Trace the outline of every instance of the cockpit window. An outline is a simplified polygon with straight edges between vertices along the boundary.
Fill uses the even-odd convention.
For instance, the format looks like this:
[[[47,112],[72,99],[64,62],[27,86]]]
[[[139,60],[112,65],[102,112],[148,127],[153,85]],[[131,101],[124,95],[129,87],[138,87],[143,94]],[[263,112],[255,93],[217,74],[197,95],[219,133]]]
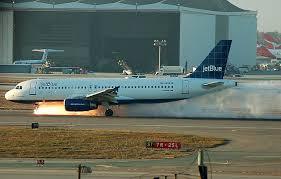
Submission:
[[[22,89],[22,86],[16,86],[16,89]]]

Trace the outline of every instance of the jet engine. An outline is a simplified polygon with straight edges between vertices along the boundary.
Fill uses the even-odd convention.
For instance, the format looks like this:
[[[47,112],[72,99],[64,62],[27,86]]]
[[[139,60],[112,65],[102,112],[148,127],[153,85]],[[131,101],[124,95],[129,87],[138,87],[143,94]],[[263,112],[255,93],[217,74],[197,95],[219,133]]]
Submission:
[[[92,101],[83,99],[65,99],[64,102],[65,110],[68,111],[87,111],[91,110],[96,109],[98,108],[98,104]]]

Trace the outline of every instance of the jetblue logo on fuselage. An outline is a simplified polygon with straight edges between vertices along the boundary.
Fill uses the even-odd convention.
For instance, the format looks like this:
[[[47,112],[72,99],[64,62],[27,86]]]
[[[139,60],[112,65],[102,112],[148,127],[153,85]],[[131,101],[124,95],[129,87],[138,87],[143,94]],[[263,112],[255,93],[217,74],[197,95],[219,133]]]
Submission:
[[[212,71],[217,72],[222,72],[222,67],[217,67],[213,65],[208,65],[210,66],[203,66],[203,72],[214,72]]]

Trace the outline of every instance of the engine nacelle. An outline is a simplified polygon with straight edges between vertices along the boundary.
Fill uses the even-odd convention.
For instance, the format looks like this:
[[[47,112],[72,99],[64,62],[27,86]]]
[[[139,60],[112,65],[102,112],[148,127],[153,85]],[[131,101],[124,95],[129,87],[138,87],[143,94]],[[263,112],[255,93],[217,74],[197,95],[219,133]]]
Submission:
[[[95,103],[89,100],[81,99],[65,99],[64,102],[65,110],[68,111],[87,111],[91,110],[96,109],[98,108],[98,104]]]

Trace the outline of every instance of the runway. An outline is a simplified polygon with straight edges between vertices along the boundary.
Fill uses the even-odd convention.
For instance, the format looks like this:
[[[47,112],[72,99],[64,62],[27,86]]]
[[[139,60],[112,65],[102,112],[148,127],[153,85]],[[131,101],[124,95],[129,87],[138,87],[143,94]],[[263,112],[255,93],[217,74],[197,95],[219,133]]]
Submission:
[[[199,119],[161,118],[151,118],[147,117],[139,118],[111,117],[113,118],[100,117],[74,116],[40,116],[32,115],[30,111],[0,111],[0,126],[19,126],[30,127],[31,122],[39,122],[40,127],[53,127],[76,128],[99,129],[137,131],[171,132],[185,134],[192,134],[206,136],[212,136],[222,138],[229,140],[229,144],[208,150],[211,161],[212,171],[216,178],[250,178],[259,176],[262,178],[274,178],[281,175],[281,171],[280,167],[281,163],[281,145],[280,141],[281,125],[281,121],[271,121],[235,120],[229,119],[219,120],[204,118]],[[106,178],[132,178],[141,176],[145,178],[154,174],[165,173],[169,174],[176,172],[184,174],[194,174],[198,173],[194,163],[191,165],[195,156],[191,156],[185,158],[175,159],[149,160],[81,160],[85,163],[94,167],[97,173],[92,175],[103,176]],[[10,160],[2,159],[0,162],[0,175],[6,172],[9,177],[14,175],[8,172],[6,168],[30,169],[34,169],[34,160]],[[44,173],[58,168],[63,171],[73,170],[77,163],[82,161],[46,159],[48,164],[44,169]],[[120,172],[130,172],[119,176]],[[68,178],[62,174],[62,177]],[[183,177],[188,175],[180,175]],[[192,178],[190,175],[187,177]]]

